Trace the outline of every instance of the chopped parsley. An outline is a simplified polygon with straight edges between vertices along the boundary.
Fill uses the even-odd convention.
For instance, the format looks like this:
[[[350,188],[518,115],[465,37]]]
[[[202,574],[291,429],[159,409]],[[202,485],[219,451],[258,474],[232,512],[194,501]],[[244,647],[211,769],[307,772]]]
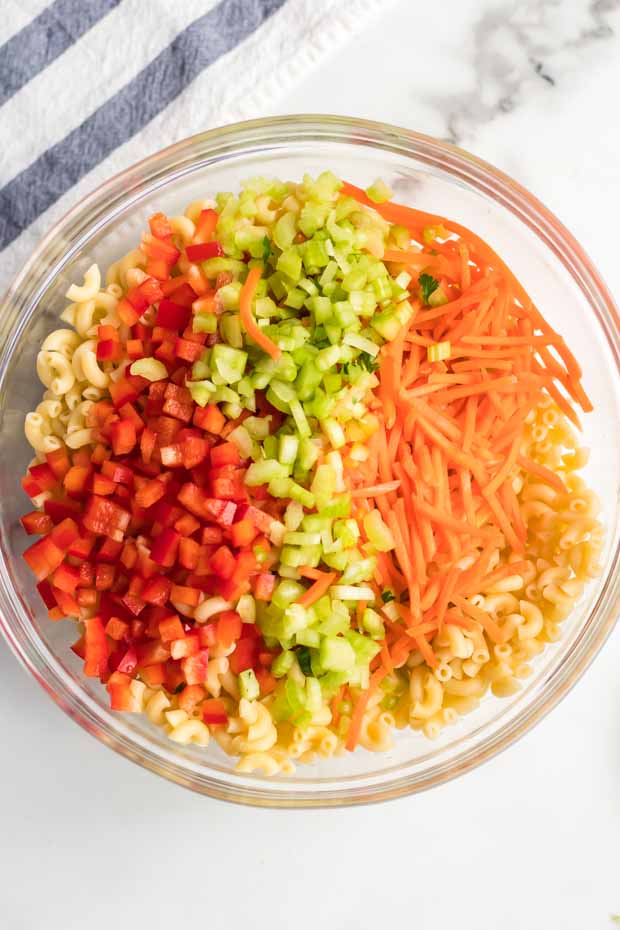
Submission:
[[[425,304],[428,304],[431,296],[437,289],[439,286],[439,281],[430,275],[422,273],[419,277],[418,281],[422,298]]]
[[[174,694],[179,694],[185,689],[186,685],[183,681],[174,689]]]
[[[271,254],[271,247],[269,238],[266,235],[263,239],[263,262],[266,264]]]
[[[387,603],[391,601],[395,600],[395,596],[391,590],[385,587],[381,594],[381,598],[383,603]]]
[[[367,371],[372,373],[379,368],[379,365],[375,358],[366,352],[361,352],[356,361],[364,367]]]

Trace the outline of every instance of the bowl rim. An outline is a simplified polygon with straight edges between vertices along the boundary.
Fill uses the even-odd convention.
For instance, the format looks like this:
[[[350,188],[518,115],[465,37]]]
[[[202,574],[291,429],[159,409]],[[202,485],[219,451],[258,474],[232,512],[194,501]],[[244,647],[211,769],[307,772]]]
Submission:
[[[294,129],[296,142],[319,138],[326,143],[357,143],[398,153],[438,168],[490,197],[528,227],[564,265],[596,316],[620,372],[620,316],[608,288],[581,245],[551,211],[523,186],[484,160],[448,142],[389,124],[342,116],[314,114],[295,114],[240,122],[194,134],[151,155],[109,178],[80,200],[51,227],[10,284],[0,304],[5,311],[1,328],[8,337],[0,354],[0,389],[3,383],[7,362],[29,316],[19,323],[20,309],[27,305],[34,310],[39,298],[79,247],[76,235],[93,235],[139,199],[187,172],[196,170],[202,160],[260,144],[283,143]],[[0,628],[11,650],[59,706],[80,725],[126,758],[172,781],[214,798],[261,807],[330,807],[374,803],[411,794],[445,782],[478,766],[512,745],[553,709],[585,672],[609,636],[620,610],[620,552],[616,547],[613,563],[589,617],[606,601],[604,620],[587,630],[578,655],[571,654],[545,696],[538,694],[532,704],[483,742],[465,749],[448,763],[439,763],[421,775],[410,774],[359,789],[357,776],[333,779],[334,786],[315,795],[311,787],[295,788],[304,782],[253,777],[240,784],[217,776],[206,766],[192,778],[190,770],[174,761],[172,753],[155,753],[144,738],[128,735],[120,726],[107,727],[94,701],[81,689],[71,687],[55,662],[43,662],[40,651],[47,649],[30,624],[10,582],[10,565],[6,561],[6,577],[0,574]],[[46,267],[45,274],[37,279],[36,265]],[[15,616],[15,628],[8,618],[8,612]]]

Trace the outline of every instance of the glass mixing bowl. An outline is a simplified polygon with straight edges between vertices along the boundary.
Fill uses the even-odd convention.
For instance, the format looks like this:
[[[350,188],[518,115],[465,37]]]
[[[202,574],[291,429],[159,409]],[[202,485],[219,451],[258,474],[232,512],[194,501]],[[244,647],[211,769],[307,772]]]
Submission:
[[[615,623],[620,599],[619,547],[620,399],[618,314],[607,289],[581,247],[551,213],[522,187],[490,166],[450,145],[392,126],[336,117],[297,116],[247,122],[196,135],[167,149],[108,181],[75,207],[44,239],[2,300],[0,316],[0,625],[13,651],[65,712],[107,745],[150,770],[204,794],[243,803],[278,806],[351,805],[397,797],[436,785],[483,762],[516,740],[553,707],[584,672]],[[432,742],[412,731],[397,733],[393,750],[380,755],[361,750],[310,766],[299,766],[295,777],[270,779],[238,773],[218,748],[179,747],[141,716],[116,714],[107,707],[107,695],[100,683],[81,677],[80,662],[67,648],[76,635],[72,622],[49,623],[21,554],[27,543],[18,518],[29,507],[19,481],[31,454],[23,436],[23,416],[38,402],[42,389],[35,375],[35,353],[47,333],[57,326],[64,293],[93,261],[104,267],[134,246],[149,215],[158,210],[178,213],[191,201],[218,191],[235,190],[244,178],[264,174],[292,180],[327,168],[362,187],[381,176],[395,191],[395,200],[456,219],[484,237],[510,265],[549,320],[563,334],[584,367],[584,382],[596,408],[585,420],[585,441],[593,450],[586,477],[599,494],[607,533],[601,574],[562,628],[564,635],[534,662],[534,672],[517,695],[507,699],[486,698],[480,707]]]

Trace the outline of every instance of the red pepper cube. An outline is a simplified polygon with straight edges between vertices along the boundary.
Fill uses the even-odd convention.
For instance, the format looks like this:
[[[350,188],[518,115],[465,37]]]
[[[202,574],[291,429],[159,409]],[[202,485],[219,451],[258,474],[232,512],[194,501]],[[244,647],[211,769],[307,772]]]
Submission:
[[[36,483],[41,491],[52,490],[58,486],[58,478],[48,463],[46,462],[31,466],[28,470],[30,476]]]
[[[126,593],[121,599],[122,604],[129,612],[135,616],[139,615],[146,605],[140,596],[130,593]]]
[[[50,540],[63,551],[67,551],[72,544],[77,540],[80,534],[78,527],[74,520],[70,518],[66,518],[60,523],[54,527],[49,536]]]
[[[159,632],[162,641],[166,643],[178,640],[183,639],[185,635],[184,629],[180,619],[176,614],[172,614],[167,617],[159,621]]]
[[[138,285],[138,289],[147,302],[147,305],[150,306],[162,299],[164,295],[160,284],[155,278],[147,277]]]
[[[244,520],[246,519],[251,521],[261,533],[269,533],[269,532],[274,521],[274,517],[258,508],[252,505],[240,505],[238,509],[237,516]]]
[[[177,261],[180,255],[179,251],[172,242],[167,242],[148,233],[143,233],[141,239],[140,250],[150,259],[162,262],[169,266],[173,266]]]
[[[215,404],[210,404],[205,407],[197,407],[194,412],[193,417],[193,421],[195,425],[208,432],[219,435],[226,422],[226,418]]]
[[[178,698],[178,704],[180,709],[185,711],[188,715],[192,715],[198,706],[206,696],[205,688],[200,684],[192,684],[183,689]]]
[[[123,542],[110,539],[105,539],[100,546],[97,555],[97,561],[112,564],[116,563],[123,548]]]
[[[150,420],[148,426],[156,432],[158,442],[160,447],[172,444],[176,439],[177,434],[181,428],[181,424],[178,419],[162,415],[155,417]]]
[[[169,579],[162,576],[153,576],[146,581],[141,596],[143,600],[152,605],[164,606],[169,599],[172,583]]]
[[[73,595],[53,586],[52,585],[51,590],[63,618],[66,617],[80,617],[81,613],[80,606],[78,602]]]
[[[118,409],[127,403],[134,403],[149,383],[146,379],[138,376],[126,375],[117,381],[111,381],[108,387],[114,406]]]
[[[102,496],[107,496],[115,493],[117,487],[116,483],[106,476],[99,473],[95,473],[91,476],[90,487],[93,493]]]
[[[237,446],[231,442],[225,442],[214,446],[211,450],[211,457],[210,459],[212,468],[218,468],[227,465],[239,465],[241,460]]]
[[[193,436],[185,438],[181,445],[181,449],[183,466],[188,470],[196,467],[206,460],[209,452],[209,446],[205,439]]]
[[[129,631],[129,624],[117,617],[111,617],[108,621],[105,627],[106,635],[115,640],[120,641],[124,640],[127,638]]]
[[[217,478],[211,480],[211,491],[213,496],[221,500],[243,501],[247,500],[248,496],[246,488],[242,480],[230,478]]]
[[[259,531],[252,521],[248,519],[242,519],[232,525],[230,529],[232,545],[238,548],[249,546],[257,535]]]
[[[203,519],[206,518],[205,504],[206,498],[202,490],[195,484],[188,482],[181,487],[178,494],[178,500],[185,508],[193,514]]]
[[[277,685],[277,680],[267,669],[260,667],[262,668],[257,669],[255,673],[259,686],[261,695],[265,696],[273,692]]]
[[[101,466],[101,472],[116,483],[125,485],[129,487],[133,486],[134,479],[134,475],[132,471],[128,466],[121,463],[109,461],[104,461]]]
[[[86,559],[90,554],[95,543],[95,537],[88,533],[87,534],[83,534],[71,543],[68,549],[68,555],[81,559]]]
[[[172,641],[170,644],[171,657],[174,659],[182,659],[197,654],[200,648],[198,635],[191,635],[185,636],[185,633],[183,637]]]
[[[219,214],[214,209],[205,209],[200,212],[197,222],[193,239],[193,243],[202,243],[212,238],[215,232],[219,218]]]
[[[148,219],[150,231],[154,237],[160,239],[169,240],[173,233],[173,229],[166,215],[161,212],[157,212]]]
[[[202,344],[186,340],[180,337],[177,337],[174,347],[175,355],[178,358],[188,362],[189,363],[193,363],[200,358],[204,350]]]
[[[135,424],[132,420],[126,419],[121,419],[113,424],[110,431],[113,450],[115,455],[120,456],[127,455],[134,447],[137,440]]]
[[[229,657],[229,661],[230,667],[234,674],[238,675],[242,672],[250,668],[255,668],[258,661],[258,655],[257,640],[247,638],[238,640],[235,649]]]
[[[125,532],[129,524],[131,517],[130,513],[118,506],[113,502],[105,498],[93,494],[88,500],[83,518],[83,527],[97,535],[105,535],[116,541],[122,541]]]
[[[128,358],[132,360],[137,360],[143,358],[145,354],[144,342],[140,339],[128,339],[125,345],[125,348]]]
[[[221,526],[226,527],[231,526],[234,520],[237,508],[236,504],[230,501],[220,500],[210,498],[206,498],[204,504],[204,508],[207,515]]]
[[[201,593],[198,589],[179,585],[173,584],[171,590],[169,599],[171,603],[179,603],[187,606],[194,607],[200,603]]]
[[[54,587],[69,594],[74,594],[80,580],[80,572],[78,568],[63,562],[55,571],[50,579]]]
[[[266,601],[270,600],[274,589],[276,580],[274,575],[270,573],[260,573],[253,579],[253,586],[254,596],[256,600]]]
[[[124,654],[117,667],[117,671],[123,673],[131,675],[133,674],[136,668],[138,660],[136,650],[130,646]]]
[[[196,280],[194,275],[192,273],[192,280],[188,284],[185,280],[179,288],[175,290],[173,298],[174,302],[180,306],[188,309],[192,307],[192,305],[196,298],[196,293],[193,286]]]
[[[113,587],[116,571],[116,569],[114,565],[103,563],[96,564],[95,573],[95,586],[96,590],[101,591],[109,590]]]
[[[97,344],[96,355],[97,360],[102,361],[118,361],[121,357],[121,349],[120,342],[116,339],[100,339]]]
[[[110,698],[110,705],[112,710],[127,712],[141,712],[142,708],[142,702],[140,698],[133,693],[130,686],[132,680],[129,675],[115,671],[110,676],[106,685]]]
[[[235,642],[240,639],[242,631],[242,620],[238,613],[234,611],[225,611],[219,617],[217,621],[217,640],[224,649],[228,649]]]
[[[235,571],[236,565],[236,561],[234,556],[230,549],[226,546],[222,546],[215,551],[211,557],[210,564],[212,571],[222,578],[230,578]]]
[[[189,656],[181,661],[181,665],[187,684],[190,685],[205,684],[208,666],[208,658],[209,654],[208,649],[202,649],[195,655]]]
[[[129,420],[133,422],[137,435],[144,429],[144,421],[132,403],[125,403],[119,410],[119,414],[123,420]]]
[[[80,607],[88,608],[95,607],[98,597],[98,593],[95,588],[78,588],[76,594],[76,598]]]
[[[199,627],[198,632],[199,642],[202,647],[211,647],[216,645],[217,641],[217,628],[216,623],[209,623]]]
[[[145,428],[142,433],[140,441],[140,452],[143,462],[148,464],[151,460],[155,448],[156,440],[156,434],[149,428]]]
[[[140,669],[140,679],[149,687],[154,688],[165,683],[165,667],[163,663],[157,663],[159,664],[149,666],[145,668]]]
[[[90,465],[73,465],[69,470],[64,477],[63,482],[64,487],[68,495],[75,498],[79,498],[85,495],[87,492],[88,481],[92,470]]]
[[[58,480],[62,480],[64,476],[70,468],[71,464],[66,448],[62,447],[46,454],[45,458],[47,463]]]
[[[209,725],[224,725],[228,723],[228,715],[224,704],[222,700],[217,698],[209,698],[204,701],[201,706],[201,710],[203,722]]]
[[[45,579],[37,583],[36,588],[47,609],[53,609],[56,605],[56,601],[53,594],[51,586],[48,580]]]
[[[90,588],[94,585],[95,571],[93,564],[87,561],[81,561],[79,565],[79,576],[78,587]]]
[[[156,317],[156,324],[165,328],[177,331],[185,329],[188,324],[191,317],[191,312],[189,308],[180,305],[167,298],[163,297],[159,304]]]
[[[151,549],[151,557],[154,562],[165,567],[170,567],[174,564],[181,536],[178,532],[170,527],[165,527],[154,540]]]
[[[206,526],[202,528],[201,541],[202,545],[220,545],[223,540],[223,532],[221,528],[217,526]]]
[[[166,494],[166,486],[164,482],[158,479],[153,479],[146,482],[136,493],[134,498],[136,503],[139,507],[148,508],[152,506]]]
[[[185,422],[189,422],[192,418],[194,404],[189,390],[172,383],[167,383],[164,398],[163,413]]]
[[[182,447],[180,443],[173,443],[173,444],[161,447],[160,450],[161,464],[168,468],[179,467],[183,467],[183,460]]]
[[[191,571],[197,567],[199,560],[201,549],[200,544],[194,540],[181,538],[179,545],[178,561],[180,566]]]
[[[218,241],[211,241],[202,243],[187,245],[186,250],[187,256],[191,262],[199,262],[207,260],[214,257],[220,257],[224,256],[224,251],[221,245]]]
[[[182,537],[190,537],[199,529],[200,523],[194,516],[188,513],[184,513],[174,522],[174,528],[180,533]]]
[[[84,674],[88,677],[95,677],[102,678],[107,671],[108,657],[108,645],[103,624],[100,616],[84,620],[85,632],[85,655]]]
[[[135,543],[131,540],[127,540],[124,544],[120,556],[120,561],[126,570],[131,570],[135,565],[138,558],[138,552]]]
[[[48,533],[52,530],[54,525],[50,516],[39,511],[34,511],[21,517],[20,521],[28,535],[44,535]]]

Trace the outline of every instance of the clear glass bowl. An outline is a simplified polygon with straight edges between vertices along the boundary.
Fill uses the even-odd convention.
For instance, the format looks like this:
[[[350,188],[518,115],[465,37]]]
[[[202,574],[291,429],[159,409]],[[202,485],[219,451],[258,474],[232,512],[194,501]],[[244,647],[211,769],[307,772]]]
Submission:
[[[465,152],[430,138],[388,125],[334,117],[304,116],[252,121],[196,135],[161,152],[108,181],[78,205],[46,236],[12,285],[0,307],[0,626],[14,652],[65,712],[107,745],[148,769],[199,792],[227,800],[265,806],[306,806],[351,805],[397,797],[436,785],[474,767],[514,742],[547,713],[580,677],[602,645],[617,617],[620,598],[619,548],[620,400],[618,313],[602,280],[579,244],[544,206],[514,181]],[[415,732],[397,732],[394,748],[383,755],[360,751],[310,766],[299,766],[295,777],[268,779],[234,772],[234,763],[217,748],[178,747],[140,716],[111,713],[103,687],[81,676],[79,660],[67,648],[75,636],[72,622],[49,623],[21,554],[27,543],[18,520],[28,503],[18,483],[31,454],[22,433],[24,414],[36,404],[42,389],[35,375],[35,355],[45,335],[56,327],[65,291],[93,261],[104,267],[135,245],[147,217],[156,210],[177,213],[190,201],[219,191],[236,189],[242,179],[259,174],[293,179],[328,168],[362,187],[381,176],[393,188],[396,200],[451,217],[477,231],[505,258],[553,325],[561,331],[583,364],[585,385],[596,407],[585,420],[585,439],[593,451],[586,478],[600,496],[607,533],[602,576],[588,588],[584,599],[563,626],[563,637],[535,661],[534,673],[517,695],[508,699],[486,698],[477,712],[467,716],[432,742]]]

